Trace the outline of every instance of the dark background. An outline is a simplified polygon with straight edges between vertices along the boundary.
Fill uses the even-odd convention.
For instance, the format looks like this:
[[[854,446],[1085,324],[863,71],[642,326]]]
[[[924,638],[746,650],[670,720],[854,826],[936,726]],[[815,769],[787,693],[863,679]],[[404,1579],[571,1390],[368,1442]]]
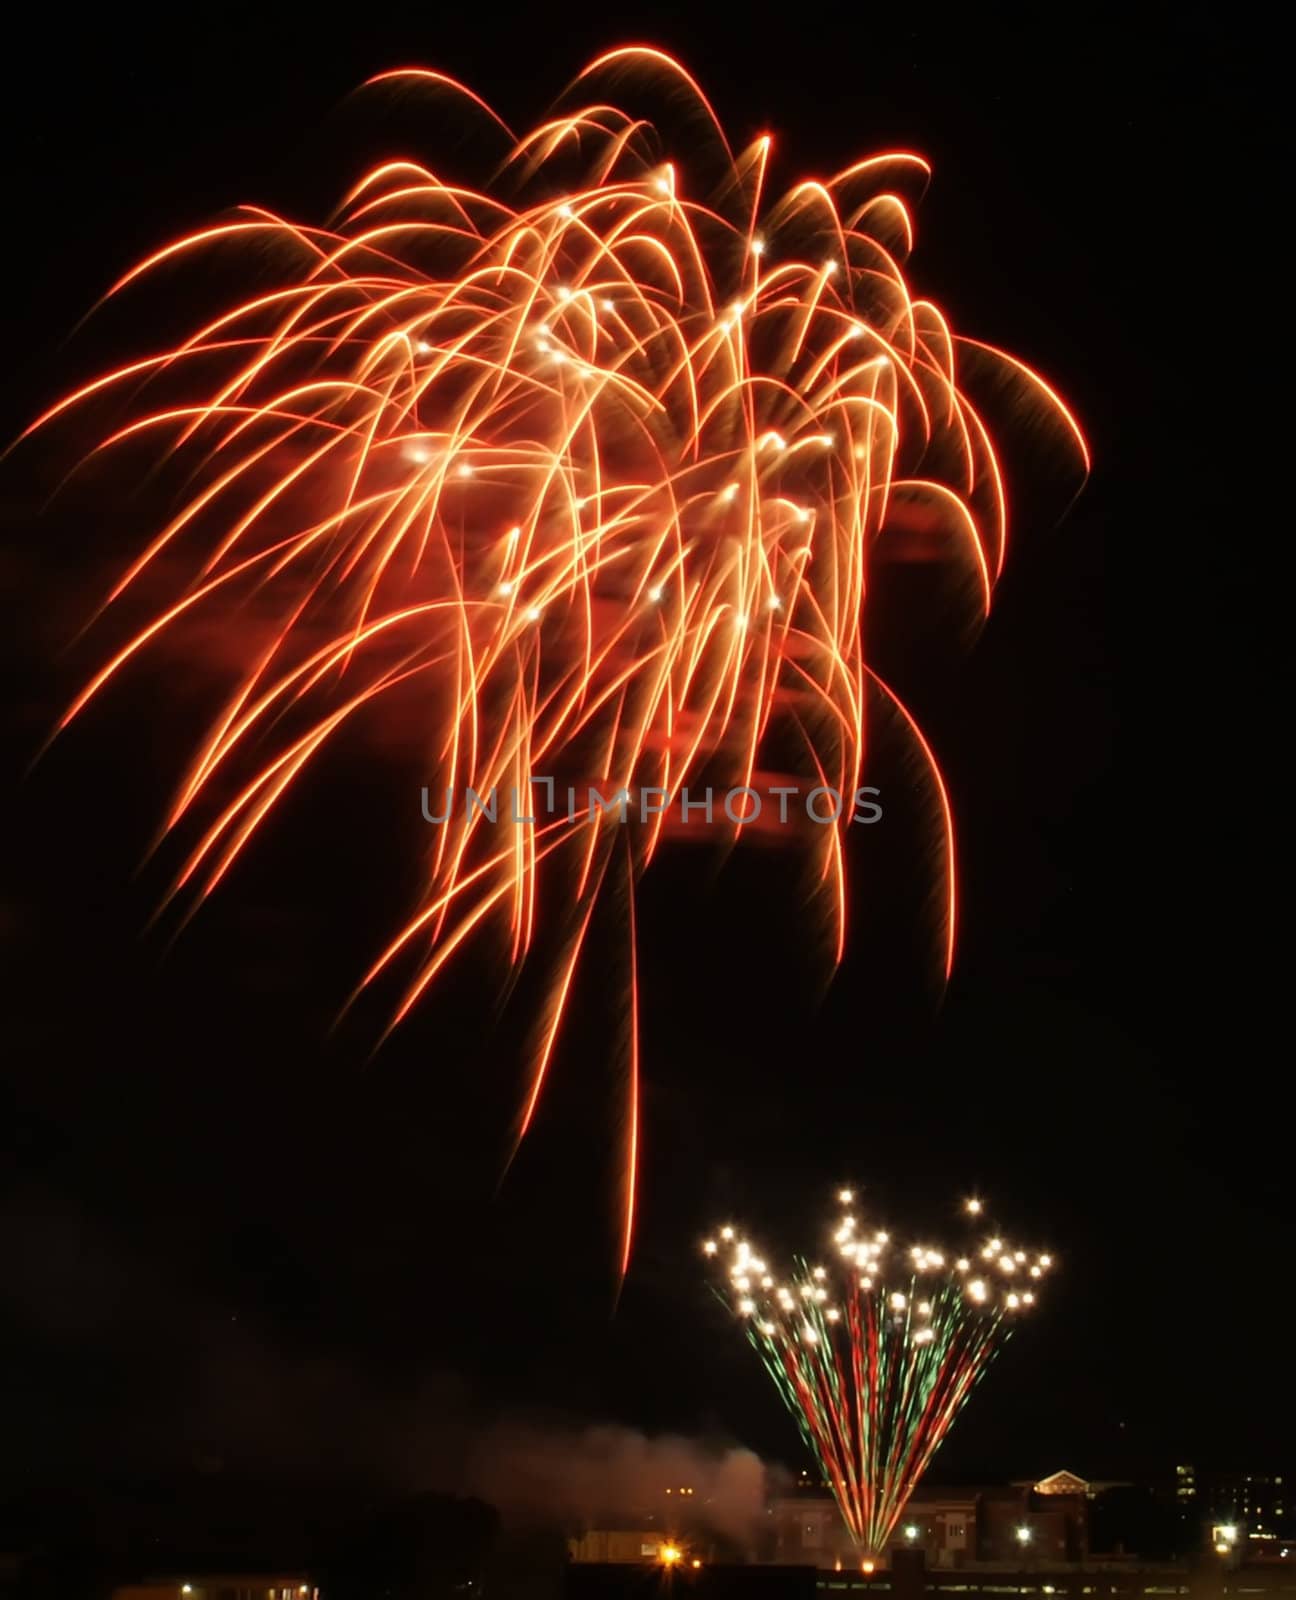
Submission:
[[[9,1476],[85,1479],[119,1470],[305,1474],[329,1466],[415,1486],[447,1471],[449,1428],[523,1410],[729,1437],[799,1466],[794,1431],[703,1283],[695,1241],[722,1212],[748,1217],[774,1248],[813,1238],[832,1188],[851,1178],[889,1219],[939,1225],[974,1185],[1005,1221],[1056,1246],[1063,1275],[953,1434],[938,1469],[984,1479],[1067,1467],[1093,1477],[1157,1472],[1175,1460],[1281,1471],[1295,1413],[1282,1359],[1293,1256],[1289,1178],[1293,1096],[1273,1018],[1282,980],[1266,900],[1283,805],[1253,692],[1265,633],[1248,619],[1271,520],[1231,437],[1252,332],[1239,255],[1264,230],[1241,197],[1259,127],[1245,18],[1193,7],[1135,16],[812,7],[763,23],[750,12],[509,15],[387,6],[339,16],[266,8],[201,10],[165,21],[37,15],[2,110],[7,244],[5,437],[115,348],[149,348],[148,325],[67,334],[107,284],[151,246],[243,199],[317,219],[374,156],[409,152],[454,170],[416,111],[343,102],[372,71],[414,61],[458,74],[523,127],[598,49],[639,37],[677,52],[710,93],[735,142],[772,129],[787,173],[828,171],[879,147],[916,147],[934,163],[910,277],[966,330],[1000,343],[1047,373],[1083,418],[1097,466],[1088,489],[1060,525],[1020,515],[995,613],[971,655],[905,678],[945,768],[959,822],[964,900],[958,967],[942,1003],[932,991],[919,877],[863,841],[850,957],[822,993],[799,905],[766,857],[705,874],[676,859],[645,888],[643,1205],[634,1261],[617,1301],[613,1183],[619,1110],[612,985],[595,969],[532,1140],[497,1193],[502,1135],[517,1089],[508,1024],[483,1028],[472,972],[370,1061],[364,1026],[328,1035],[337,1005],[399,907],[413,792],[370,763],[322,765],[306,798],[170,952],[143,931],[163,880],[135,872],[184,749],[186,701],[140,676],[24,778],[23,770],[94,654],[66,647],[139,530],[123,508],[37,517],[43,466],[18,453],[1,483],[16,676],[7,703],[13,795],[1,916],[9,979],[0,1097],[0,1386]]]

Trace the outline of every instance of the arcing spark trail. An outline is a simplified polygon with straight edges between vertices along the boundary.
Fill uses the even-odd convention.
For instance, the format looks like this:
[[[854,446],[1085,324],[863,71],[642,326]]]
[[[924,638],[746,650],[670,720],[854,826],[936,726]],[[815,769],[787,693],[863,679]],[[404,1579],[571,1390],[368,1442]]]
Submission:
[[[627,790],[750,785],[766,764],[808,787],[859,790],[869,700],[895,708],[931,773],[943,820],[943,966],[952,960],[956,921],[953,827],[935,758],[912,718],[866,660],[863,629],[868,561],[902,507],[918,505],[988,606],[1008,538],[1003,474],[990,429],[960,384],[965,360],[988,361],[1087,456],[1076,423],[1046,384],[1014,359],[956,335],[937,306],[911,294],[901,266],[913,241],[908,190],[926,181],[927,165],[913,153],[881,154],[771,196],[768,137],[734,155],[703,94],[675,61],[638,48],[610,52],[577,77],[560,111],[512,144],[490,187],[476,191],[412,160],[388,161],[358,182],[330,227],[310,227],[252,206],[161,248],[113,287],[116,295],[196,257],[245,246],[268,281],[173,344],[86,384],[37,421],[93,425],[113,400],[131,404],[128,418],[97,432],[91,453],[141,451],[183,485],[172,512],[111,593],[162,592],[156,613],[93,677],[65,715],[65,726],[137,655],[200,618],[237,639],[226,705],[203,733],[165,824],[190,841],[174,890],[200,901],[224,878],[281,798],[340,729],[381,713],[421,731],[432,792],[521,788],[537,771]],[[470,815],[436,831],[411,913],[360,981],[401,973],[395,1026],[471,938],[494,929],[514,970],[531,956],[553,964],[518,1123],[525,1135],[547,1076],[593,910],[606,885],[642,876],[665,836],[660,818],[632,831],[595,823],[496,830]],[[690,165],[667,160],[654,128],[588,91],[612,73],[648,71],[690,96],[706,138],[689,125]],[[847,904],[843,820],[800,839],[844,948]],[[621,1235],[623,1265],[631,1246],[638,1143],[637,1043],[631,1038]],[[406,69],[374,82],[448,95],[498,133],[504,125],[477,97],[438,73]]]

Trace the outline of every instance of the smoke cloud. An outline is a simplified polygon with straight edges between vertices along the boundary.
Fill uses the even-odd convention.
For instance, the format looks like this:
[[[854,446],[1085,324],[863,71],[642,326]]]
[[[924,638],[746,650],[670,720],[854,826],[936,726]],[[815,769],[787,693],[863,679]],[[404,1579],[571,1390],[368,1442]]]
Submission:
[[[769,1470],[751,1451],[668,1436],[650,1437],[620,1426],[558,1427],[502,1422],[492,1425],[474,1444],[468,1462],[468,1488],[509,1515],[541,1516],[562,1521],[566,1526],[634,1526],[677,1509],[685,1519],[741,1541],[751,1536],[763,1511]]]

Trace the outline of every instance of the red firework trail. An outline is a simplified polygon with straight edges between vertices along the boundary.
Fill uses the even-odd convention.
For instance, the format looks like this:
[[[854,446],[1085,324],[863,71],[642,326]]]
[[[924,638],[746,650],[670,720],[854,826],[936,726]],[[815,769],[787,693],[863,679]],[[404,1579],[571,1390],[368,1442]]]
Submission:
[[[236,661],[224,709],[202,733],[165,824],[190,840],[173,890],[199,904],[228,873],[287,791],[341,729],[394,709],[421,737],[432,794],[530,795],[536,774],[619,794],[682,796],[689,784],[751,789],[771,770],[852,796],[861,782],[869,692],[898,707],[935,784],[943,836],[943,967],[952,960],[956,913],[953,826],[935,756],[909,713],[864,657],[866,561],[919,508],[988,607],[1007,541],[1007,506],[996,442],[960,380],[971,349],[1048,416],[1088,466],[1077,423],[1046,383],[1017,360],[955,334],[937,305],[911,295],[902,266],[913,242],[908,190],[926,181],[927,164],[906,151],[859,159],[831,178],[768,193],[769,137],[734,155],[699,86],[669,57],[635,46],[607,54],[580,74],[551,118],[519,138],[475,95],[442,74],[408,68],[374,81],[464,99],[510,146],[491,185],[477,191],[412,160],[387,161],[358,182],[329,227],[297,223],[255,206],[171,242],[125,275],[111,294],[233,245],[249,248],[272,283],[197,323],[186,337],[79,387],[32,426],[129,402],[128,417],[96,435],[88,456],[139,450],[183,484],[175,507],[111,592],[109,607],[146,583],[166,599],[94,676],[60,722],[66,727],[134,657],[197,619],[228,636]],[[439,827],[413,909],[360,982],[403,973],[394,1027],[471,937],[502,931],[510,972],[548,943],[562,946],[522,1102],[518,1138],[529,1127],[562,1026],[590,922],[625,838],[636,883],[662,846],[669,809],[641,809],[631,830],[601,812],[501,829],[468,805]],[[690,167],[668,160],[654,127],[587,91],[594,78],[646,71],[691,97],[706,138],[689,122]],[[847,810],[842,822],[796,833],[845,948]],[[638,1044],[632,1037],[621,1261],[630,1257],[638,1135]]]

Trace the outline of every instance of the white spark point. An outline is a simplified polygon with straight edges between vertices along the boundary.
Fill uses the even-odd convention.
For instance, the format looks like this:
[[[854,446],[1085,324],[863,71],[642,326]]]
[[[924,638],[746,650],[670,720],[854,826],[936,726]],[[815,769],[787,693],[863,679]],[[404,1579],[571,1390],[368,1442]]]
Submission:
[[[533,622],[539,621],[541,615],[541,609],[537,606],[530,606],[525,613],[527,620]]]
[[[515,585],[511,580],[506,580],[499,582],[498,591],[501,595],[507,596],[513,593]]]
[[[474,471],[473,467],[467,463],[462,463],[458,469],[458,475],[462,478],[468,478],[472,476]]]
[[[648,590],[647,597],[651,602],[656,603],[662,599],[663,595],[663,590],[661,586],[654,586]]]
[[[416,342],[416,349],[419,354],[427,354],[431,352],[432,346],[425,340],[421,339]]]
[[[751,253],[758,258],[762,256],[765,250],[765,245],[763,240],[757,238],[752,241],[751,248]]]

